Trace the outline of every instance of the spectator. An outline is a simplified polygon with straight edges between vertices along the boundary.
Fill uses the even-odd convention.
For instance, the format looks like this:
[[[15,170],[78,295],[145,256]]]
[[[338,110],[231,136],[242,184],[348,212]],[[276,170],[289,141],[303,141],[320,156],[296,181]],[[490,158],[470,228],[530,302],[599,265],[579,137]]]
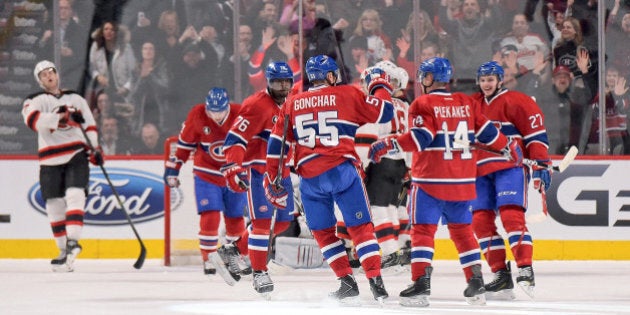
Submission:
[[[136,65],[136,59],[129,43],[130,36],[126,28],[119,28],[117,24],[108,20],[102,26],[92,33],[93,42],[91,47],[89,56],[90,72],[93,83],[94,90],[103,89],[108,93],[113,102],[126,102],[126,98],[131,88],[132,72]]]
[[[165,10],[160,15],[157,26],[157,31],[153,37],[153,41],[156,47],[156,51],[162,56],[166,63],[168,68],[171,73],[176,70],[179,66],[181,59],[183,44],[184,40],[180,40],[181,32],[180,24],[181,24],[179,16],[177,12],[172,10]]]
[[[613,66],[606,67],[605,83],[606,127],[607,136],[609,140],[609,154],[615,155],[619,155],[627,153],[628,136],[627,117],[627,113],[630,106],[630,99],[628,93],[628,87],[626,83],[626,79],[620,75],[619,70]]]
[[[278,23],[278,9],[276,5],[273,1],[264,1],[259,5],[254,8],[260,9],[256,13],[255,17],[252,16],[248,21],[253,21],[252,24],[254,30],[256,30],[253,35],[254,35],[253,41],[254,47],[258,47],[262,42],[262,34],[259,32],[277,23]]]
[[[170,124],[171,110],[175,111],[177,109],[169,109],[169,104],[167,95],[170,85],[170,81],[165,62],[156,52],[155,45],[151,42],[147,41],[142,44],[142,58],[133,72],[132,88],[130,95],[131,103],[135,105],[134,117],[131,123],[131,132],[136,135],[140,133],[140,128],[147,122],[153,122],[161,130],[167,134],[177,132],[176,122]]]
[[[529,32],[529,24],[524,14],[516,14],[513,19],[512,28],[512,32],[501,41],[501,46],[512,45],[516,46],[518,63],[523,66],[529,71],[533,70],[536,64],[537,53],[541,53],[545,56],[549,54],[549,48],[540,35]]]
[[[572,72],[565,66],[557,66],[553,71],[553,75],[551,80],[552,86],[542,84],[538,84],[531,92],[544,114],[544,122],[546,129],[549,142],[549,154],[563,155],[567,152],[569,145],[570,110],[573,105],[570,96],[570,91],[572,80]]]
[[[203,55],[199,45],[189,40],[184,43],[183,52],[173,74],[173,79],[170,90],[173,91],[173,98],[172,103],[177,109],[172,114],[171,121],[175,121],[180,122],[185,120],[186,114],[190,109],[191,104],[196,104],[198,100],[206,95],[209,86],[212,86],[215,79],[215,74],[210,71],[211,67]],[[190,78],[196,78],[191,81]]]
[[[383,60],[391,60],[392,56],[392,46],[390,38],[382,31],[383,22],[380,17],[378,11],[371,9],[366,9],[361,15],[353,32],[353,36],[363,36],[367,38],[368,42],[368,58],[374,61],[374,63]]]
[[[163,154],[163,140],[158,129],[155,124],[151,123],[145,123],[141,130],[140,139],[139,143],[133,145],[132,150],[132,154],[143,154],[150,155]]]
[[[272,61],[283,61],[287,62],[293,71],[294,79],[294,84],[301,82],[301,74],[299,61],[296,56],[297,55],[296,46],[291,35],[277,23],[262,30],[262,42],[258,49],[254,52],[250,61],[248,73],[249,73],[249,81],[255,91],[263,89],[268,85],[264,76],[263,68]]]
[[[74,13],[70,0],[58,0],[59,14],[59,24],[61,45],[60,52],[60,71],[59,76],[62,78],[64,87],[82,93],[83,91],[82,81],[85,69],[85,59],[87,38],[87,34],[84,30],[85,26],[78,23],[73,19]],[[45,30],[39,42],[40,52],[40,58],[53,60],[54,43],[52,24],[50,28]]]
[[[368,52],[368,46],[367,39],[362,36],[355,36],[350,40],[349,47],[349,53],[344,54],[350,57],[345,60],[348,68],[348,78],[343,79],[348,83],[354,84],[360,88],[359,84],[360,80],[360,76],[366,68],[367,68],[371,65],[369,61]]]
[[[100,133],[101,135],[100,140],[100,144],[104,154],[109,156],[110,155],[124,155],[129,154],[129,145],[127,141],[128,138],[120,134],[118,126],[118,119],[112,116],[101,116]]]
[[[236,61],[240,60],[240,90],[243,96],[252,94],[253,90],[248,78],[248,71],[249,61],[253,52],[253,48],[252,44],[253,34],[250,25],[246,24],[239,24],[238,47],[238,51],[230,56],[225,64],[225,69],[223,72],[223,86],[225,86],[228,91],[228,95],[234,96],[236,95],[235,90],[239,87],[235,87],[236,83],[234,76],[236,66]]]
[[[444,5],[440,8],[439,15],[440,24],[443,28],[453,40],[452,55],[453,66],[455,70],[453,75],[454,81],[451,88],[455,91],[467,92],[469,93],[475,91],[476,87],[475,77],[476,71],[476,66],[485,62],[492,55],[491,48],[492,41],[497,35],[495,26],[501,23],[501,17],[499,9],[495,5],[491,6],[483,13],[478,0],[464,0],[462,10],[463,15],[461,19],[457,19],[448,15],[446,6]]]
[[[575,78],[576,77],[580,76],[586,72],[581,72],[577,64],[577,59],[578,53],[583,51],[590,56],[587,64],[588,76],[587,80],[584,82],[589,84],[589,90],[593,91],[597,90],[597,70],[596,63],[590,55],[590,51],[585,47],[583,45],[583,41],[582,32],[579,20],[572,17],[567,17],[562,24],[561,38],[553,49],[554,65],[563,65],[568,67],[572,72]]]

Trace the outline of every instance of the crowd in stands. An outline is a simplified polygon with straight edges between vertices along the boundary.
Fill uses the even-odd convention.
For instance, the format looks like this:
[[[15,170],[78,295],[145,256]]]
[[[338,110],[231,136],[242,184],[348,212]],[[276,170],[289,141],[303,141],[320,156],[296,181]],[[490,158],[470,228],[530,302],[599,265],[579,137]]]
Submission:
[[[341,66],[344,84],[356,84],[362,70],[382,60],[389,60],[406,69],[411,79],[407,91],[408,100],[417,96],[416,68],[421,61],[436,56],[448,57],[453,63],[454,79],[450,84],[451,90],[469,93],[476,91],[476,70],[481,63],[491,60],[501,63],[505,70],[505,87],[526,93],[534,98],[545,113],[552,154],[564,154],[570,145],[577,145],[582,153],[599,154],[598,34],[597,0],[457,0],[419,1],[419,11],[414,11],[414,0],[303,0],[301,6],[298,0],[238,0],[240,16],[235,16],[233,0],[186,0],[156,1],[136,0],[90,1],[54,0],[59,2],[62,37],[61,54],[62,86],[84,92],[98,119],[104,141],[121,141],[102,145],[106,154],[151,154],[160,152],[151,148],[148,138],[160,139],[177,133],[190,108],[203,100],[209,89],[215,86],[225,87],[235,103],[266,86],[262,70],[270,60],[284,60],[292,67],[298,88],[308,88],[299,65],[313,55],[326,54],[335,58]],[[626,79],[630,73],[630,0],[607,1],[606,18],[605,110],[606,134],[610,154],[630,154],[627,112],[630,106]],[[51,57],[53,41],[48,28],[40,35],[41,59]],[[234,35],[234,18],[240,26]]]

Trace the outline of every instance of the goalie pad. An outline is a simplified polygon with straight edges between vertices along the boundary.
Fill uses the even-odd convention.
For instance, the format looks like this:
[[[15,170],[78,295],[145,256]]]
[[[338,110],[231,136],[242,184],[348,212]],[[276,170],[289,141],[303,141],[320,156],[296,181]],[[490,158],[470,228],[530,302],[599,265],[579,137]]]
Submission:
[[[279,264],[297,269],[309,269],[320,268],[326,265],[325,260],[317,243],[314,239],[306,238],[284,237],[277,237],[275,240],[275,254],[274,261]]]

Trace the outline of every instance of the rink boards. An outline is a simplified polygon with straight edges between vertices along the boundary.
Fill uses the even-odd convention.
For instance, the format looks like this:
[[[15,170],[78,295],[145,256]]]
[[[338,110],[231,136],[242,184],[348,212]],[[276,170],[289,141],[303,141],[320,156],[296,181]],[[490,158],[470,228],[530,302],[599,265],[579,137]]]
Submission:
[[[554,174],[552,186],[547,194],[549,216],[543,217],[540,194],[530,189],[528,217],[530,221],[529,228],[535,243],[535,259],[547,260],[630,260],[630,180],[630,158],[604,159],[597,157],[579,157],[565,172]],[[10,218],[10,222],[0,222],[0,258],[48,258],[57,254],[39,190],[37,161],[32,157],[14,157],[1,157],[0,165],[2,200],[0,214]],[[133,159],[125,158],[108,158],[105,166],[114,186],[121,197],[147,247],[149,258],[162,258],[164,244],[163,161],[157,158]],[[99,168],[92,168],[87,202],[83,240],[83,258],[133,258],[139,254],[138,243]],[[182,187],[174,192],[172,236],[191,250],[195,250],[198,225],[194,202],[190,161],[181,170]],[[435,259],[457,259],[456,251],[450,241],[445,226],[438,229]]]

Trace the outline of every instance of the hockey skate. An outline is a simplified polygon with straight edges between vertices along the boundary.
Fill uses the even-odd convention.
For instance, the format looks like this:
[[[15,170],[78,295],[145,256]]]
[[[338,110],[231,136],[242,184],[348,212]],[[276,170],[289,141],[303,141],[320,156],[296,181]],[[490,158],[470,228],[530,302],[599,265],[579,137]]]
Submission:
[[[204,275],[211,276],[216,274],[216,270],[214,266],[210,260],[208,260],[203,262]]]
[[[406,289],[400,292],[400,302],[399,300],[400,305],[408,307],[429,307],[429,297],[431,292],[430,285],[430,279],[433,268],[429,266],[425,268],[425,274],[419,278],[412,284]]]
[[[374,297],[374,299],[378,301],[380,305],[384,305],[384,299],[388,298],[388,294],[384,286],[384,284],[381,276],[375,276],[377,277],[370,278],[368,279],[370,286],[371,291]]]
[[[513,292],[514,285],[511,274],[511,268],[509,260],[506,265],[506,269],[498,270],[494,275],[494,279],[489,283],[485,285],[486,295],[486,299],[501,300],[512,300],[516,298]]]
[[[220,275],[227,284],[231,286],[235,285],[237,281],[239,281],[241,277],[239,273],[240,269],[238,265],[239,253],[237,248],[232,244],[227,244],[222,246],[215,252],[209,254],[208,258],[216,268],[216,272]]]
[[[329,297],[339,301],[342,305],[356,306],[360,305],[359,291],[357,283],[353,275],[350,274],[337,279],[340,280],[340,286],[338,290],[330,293]]]
[[[61,249],[59,256],[51,260],[51,264],[53,272],[71,272],[72,270],[73,269],[68,269],[68,265],[66,264],[67,260],[67,253],[65,249],[63,249],[62,251]]]
[[[76,240],[67,240],[66,245],[66,249],[61,251],[60,255],[56,258],[50,261],[54,272],[71,272],[74,270],[73,265],[74,262],[79,253],[83,250],[81,246]]]
[[[411,251],[410,244],[405,246],[400,249],[399,260],[400,265],[404,266],[412,264],[411,263]]]
[[[253,271],[253,286],[255,290],[267,299],[270,299],[271,292],[274,290],[274,285],[267,271]]]
[[[471,267],[473,275],[468,281],[468,285],[464,292],[464,295],[468,304],[475,305],[484,305],[486,304],[484,284],[480,265],[475,265]]]
[[[517,283],[521,288],[530,298],[534,298],[534,289],[535,285],[534,274],[532,266],[523,266],[519,268],[519,275],[516,279]]]
[[[390,275],[394,275],[405,271],[403,267],[401,266],[400,261],[400,257],[398,252],[395,252],[388,255],[381,256],[381,269],[384,274]]]
[[[234,244],[229,243],[224,245],[217,249],[219,255],[225,264],[230,274],[236,281],[240,281],[240,271],[241,269],[239,265],[240,257],[240,253],[238,249]]]

